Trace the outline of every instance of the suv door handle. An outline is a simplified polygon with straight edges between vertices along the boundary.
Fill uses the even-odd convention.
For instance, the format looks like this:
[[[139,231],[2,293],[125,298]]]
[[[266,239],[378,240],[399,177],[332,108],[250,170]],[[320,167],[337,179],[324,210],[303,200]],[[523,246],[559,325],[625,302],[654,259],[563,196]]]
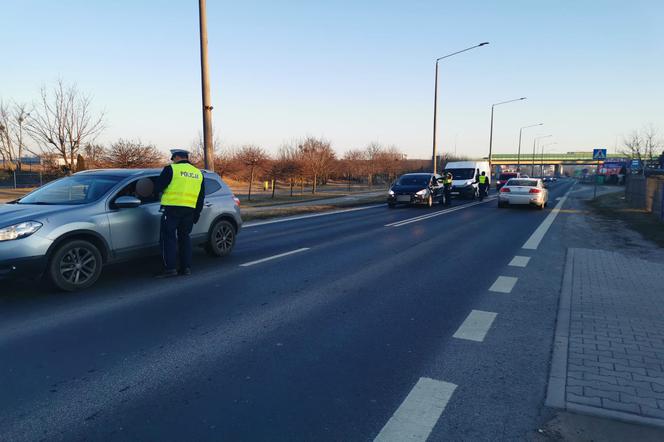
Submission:
[[[207,202],[205,204],[204,202],[204,207],[210,207],[214,204]]]

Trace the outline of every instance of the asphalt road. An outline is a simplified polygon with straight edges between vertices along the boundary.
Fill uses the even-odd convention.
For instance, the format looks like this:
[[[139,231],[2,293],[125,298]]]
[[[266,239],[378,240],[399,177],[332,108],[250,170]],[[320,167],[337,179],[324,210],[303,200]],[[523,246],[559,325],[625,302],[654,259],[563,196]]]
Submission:
[[[481,203],[456,202],[452,209],[374,207],[283,222],[262,222],[244,227],[232,256],[218,261],[196,252],[193,276],[159,281],[150,278],[159,268],[158,258],[108,267],[96,286],[82,294],[51,293],[38,285],[4,284],[0,296],[0,440],[374,440],[403,440],[400,430],[434,440],[470,440],[522,439],[548,416],[543,407],[564,253],[556,241],[556,221],[537,249],[522,248],[573,183],[562,180],[551,187],[548,210],[497,209],[494,198]],[[525,268],[508,265],[516,255],[532,258]]]

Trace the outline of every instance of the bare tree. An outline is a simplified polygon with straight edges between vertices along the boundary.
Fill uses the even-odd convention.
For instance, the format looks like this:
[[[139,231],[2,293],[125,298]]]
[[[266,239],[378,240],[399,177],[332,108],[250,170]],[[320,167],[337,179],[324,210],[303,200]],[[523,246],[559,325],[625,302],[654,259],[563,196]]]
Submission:
[[[87,166],[93,168],[100,168],[105,165],[104,160],[106,156],[107,152],[103,145],[95,143],[89,143],[84,146],[82,150],[82,154],[85,159]]]
[[[103,129],[103,114],[94,114],[91,108],[91,97],[79,91],[75,85],[67,85],[60,79],[51,90],[41,87],[41,99],[27,120],[26,128],[35,142],[37,142],[42,151],[54,153],[64,162],[64,167],[71,171],[76,169],[75,161],[82,146],[93,141]]]
[[[328,141],[321,139],[317,139],[313,137],[308,137],[298,146],[301,156],[304,169],[312,179],[312,194],[316,194],[317,184],[320,177],[325,177],[330,171],[335,159],[335,154],[331,147],[331,145]]]
[[[24,129],[26,121],[30,114],[27,110],[27,105],[23,104],[15,103],[11,105],[0,101],[0,156],[7,167],[21,171],[21,160],[23,156],[25,146],[24,139]]]
[[[378,172],[381,155],[383,151],[383,147],[379,143],[375,142],[371,142],[365,149],[366,170],[365,171],[367,175],[368,181],[369,186],[373,186],[374,176]]]
[[[645,126],[642,132],[642,136],[644,148],[644,155],[647,159],[647,160],[652,162],[657,157],[657,153],[662,147],[662,141],[660,137],[659,132],[657,128],[655,128],[653,124],[648,124],[650,125]]]
[[[246,145],[239,149],[236,156],[237,160],[250,169],[248,174],[249,182],[248,200],[251,200],[251,193],[256,171],[261,169],[270,157],[266,153],[261,147],[250,145]]]
[[[293,197],[293,190],[296,178],[302,176],[303,172],[303,166],[300,151],[296,144],[284,144],[279,149],[275,163],[278,168],[281,178],[288,181],[290,189],[290,196]]]
[[[165,158],[163,154],[152,145],[144,144],[139,140],[128,140],[121,139],[111,144],[105,153],[104,158],[105,163],[110,167],[127,168],[140,168],[155,167],[163,164]]]
[[[621,153],[633,159],[638,159],[640,163],[643,159],[644,153],[644,142],[639,131],[635,130],[625,137],[623,142],[624,146],[621,150]]]

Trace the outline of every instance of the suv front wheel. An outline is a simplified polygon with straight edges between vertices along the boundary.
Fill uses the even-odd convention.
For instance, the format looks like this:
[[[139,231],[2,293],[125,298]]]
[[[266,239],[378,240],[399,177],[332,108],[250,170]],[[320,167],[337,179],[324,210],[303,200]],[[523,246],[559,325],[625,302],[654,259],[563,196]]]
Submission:
[[[66,242],[58,247],[53,253],[49,263],[48,272],[49,279],[57,288],[67,291],[75,291],[89,287],[95,283],[99,277],[101,273],[103,263],[101,254],[95,245],[85,240],[72,240]]]

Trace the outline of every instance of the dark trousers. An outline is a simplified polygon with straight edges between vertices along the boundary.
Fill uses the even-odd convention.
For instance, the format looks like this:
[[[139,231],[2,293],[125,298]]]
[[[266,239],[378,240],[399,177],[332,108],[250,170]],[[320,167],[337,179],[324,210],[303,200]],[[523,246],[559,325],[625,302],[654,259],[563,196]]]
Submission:
[[[191,268],[192,252],[192,248],[190,236],[194,223],[194,210],[185,208],[174,208],[166,207],[162,216],[161,223],[161,247],[164,266],[166,270],[174,270],[178,268],[178,256],[179,258],[179,269]]]
[[[488,196],[488,191],[487,193],[488,187],[488,185],[486,184],[479,184],[479,197],[482,201],[485,196]]]
[[[444,189],[444,193],[445,205],[451,205],[451,186],[445,186]]]

